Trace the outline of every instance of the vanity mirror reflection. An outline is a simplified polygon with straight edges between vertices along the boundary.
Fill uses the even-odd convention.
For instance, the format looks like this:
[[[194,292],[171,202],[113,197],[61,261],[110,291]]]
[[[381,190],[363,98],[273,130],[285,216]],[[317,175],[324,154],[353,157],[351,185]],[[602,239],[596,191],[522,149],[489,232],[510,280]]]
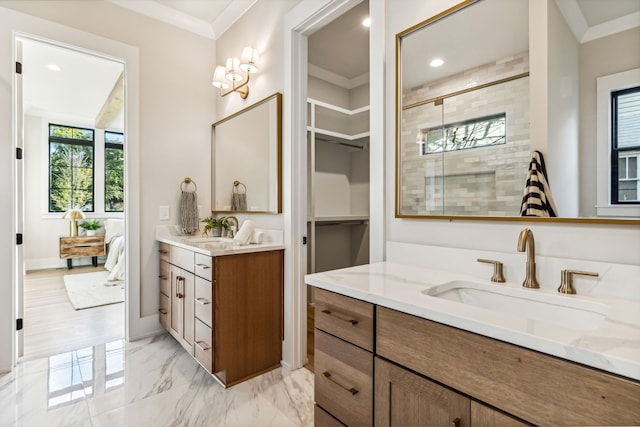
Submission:
[[[640,209],[638,199],[622,208],[599,212],[595,206],[603,204],[597,193],[599,175],[611,180],[611,165],[605,161],[605,172],[597,172],[598,146],[596,123],[596,78],[640,67],[640,4],[623,0],[607,0],[607,13],[592,8],[603,6],[579,0],[468,0],[396,35],[396,111],[396,217],[447,218],[584,222],[636,223]],[[541,218],[521,217],[519,213],[533,150],[544,152],[550,185],[561,218]],[[635,52],[628,55],[612,55],[613,52]],[[606,185],[599,190],[609,193],[611,187]],[[640,180],[635,180],[640,191]]]
[[[277,93],[213,124],[212,129],[212,194],[213,212],[282,213],[281,176],[282,126],[282,95]]]

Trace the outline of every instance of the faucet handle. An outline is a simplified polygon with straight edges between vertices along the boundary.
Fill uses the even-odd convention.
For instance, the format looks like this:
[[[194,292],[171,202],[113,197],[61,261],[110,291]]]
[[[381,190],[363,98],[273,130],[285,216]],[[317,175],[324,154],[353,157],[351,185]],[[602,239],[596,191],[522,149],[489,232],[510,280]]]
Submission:
[[[569,294],[576,294],[575,288],[573,286],[573,275],[582,275],[598,277],[599,273],[595,272],[591,272],[575,270],[565,269],[561,271],[561,283],[558,289],[558,293]]]
[[[484,263],[489,263],[494,265],[493,276],[492,274],[491,281],[493,282],[502,283],[506,281],[503,274],[503,263],[499,261],[494,260],[482,259],[478,258],[477,261]]]

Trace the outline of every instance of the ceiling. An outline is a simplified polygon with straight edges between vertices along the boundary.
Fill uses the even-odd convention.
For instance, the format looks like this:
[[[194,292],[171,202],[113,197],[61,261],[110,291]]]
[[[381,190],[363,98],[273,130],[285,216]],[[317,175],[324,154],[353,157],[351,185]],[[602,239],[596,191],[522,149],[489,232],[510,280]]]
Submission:
[[[60,115],[94,120],[122,71],[122,64],[103,58],[39,42],[26,42],[24,48],[23,74],[25,83],[23,102],[25,112],[54,111]],[[367,14],[368,2],[364,1],[309,37],[309,70],[311,75],[328,80],[348,89],[368,81],[369,50],[368,45],[368,29],[362,26],[362,20]],[[216,39],[249,9],[258,0],[106,0],[119,6],[203,36]],[[563,13],[579,17],[570,24],[579,41],[604,33],[617,19],[629,26],[640,26],[640,0],[556,0]],[[441,47],[452,39],[448,36],[438,33],[435,45]],[[62,70],[56,73],[45,67],[54,61]],[[112,128],[123,127],[123,116]],[[506,8],[513,0],[502,0]],[[499,13],[512,17],[518,15]]]

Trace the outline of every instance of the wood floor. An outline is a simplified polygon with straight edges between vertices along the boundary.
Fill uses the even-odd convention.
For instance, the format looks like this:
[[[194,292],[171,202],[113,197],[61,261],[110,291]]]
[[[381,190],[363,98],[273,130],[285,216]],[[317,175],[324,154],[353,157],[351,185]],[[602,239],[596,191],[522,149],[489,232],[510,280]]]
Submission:
[[[105,270],[102,266],[95,267],[88,266],[84,267],[75,267],[71,270],[65,269],[52,269],[27,272],[25,276],[24,293],[24,359],[42,357],[113,341],[124,337],[124,303],[120,303],[80,310],[74,310],[69,301],[64,285],[63,276],[69,274],[79,274]]]

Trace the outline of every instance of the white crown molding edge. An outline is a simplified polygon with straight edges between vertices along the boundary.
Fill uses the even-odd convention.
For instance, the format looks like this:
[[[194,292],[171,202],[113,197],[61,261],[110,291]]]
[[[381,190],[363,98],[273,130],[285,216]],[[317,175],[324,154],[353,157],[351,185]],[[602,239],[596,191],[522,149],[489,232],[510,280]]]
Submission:
[[[312,64],[308,64],[308,74],[311,76],[349,90],[367,83],[369,82],[369,72],[365,73],[350,79],[347,78]]]
[[[239,19],[258,1],[256,0],[233,0],[211,24],[212,30],[214,35],[214,39],[218,38],[225,32]]]
[[[640,27],[640,11],[612,20],[608,21],[598,25],[589,28],[583,36],[580,43],[585,43],[600,38],[631,29],[638,27]]]
[[[577,40],[581,40],[589,28],[583,13],[578,5],[576,0],[556,0],[556,4],[575,37]]]

